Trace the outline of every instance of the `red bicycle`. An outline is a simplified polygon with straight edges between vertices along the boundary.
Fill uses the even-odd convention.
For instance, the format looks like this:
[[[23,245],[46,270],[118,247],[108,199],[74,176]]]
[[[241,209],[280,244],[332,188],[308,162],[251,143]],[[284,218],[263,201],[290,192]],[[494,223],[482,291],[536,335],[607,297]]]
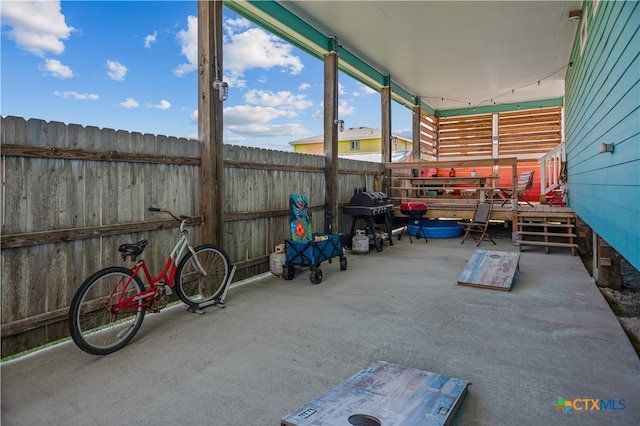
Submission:
[[[187,226],[191,224],[192,217],[182,215],[178,218],[171,211],[151,207],[148,211],[165,213],[181,223],[179,229],[181,236],[171,253],[161,273],[153,278],[141,254],[149,242],[144,239],[136,243],[122,244],[118,249],[124,262],[129,257],[134,264],[131,268],[117,266],[105,268],[94,273],[80,286],[71,303],[68,321],[71,337],[79,348],[93,355],[105,355],[121,349],[131,341],[141,326],[146,312],[155,313],[167,306],[173,287],[181,301],[185,303],[190,312],[205,313],[199,309],[213,304],[224,308],[224,299],[235,270],[224,250],[212,244],[205,244],[194,248],[189,245]],[[149,287],[145,288],[142,278],[146,279]]]

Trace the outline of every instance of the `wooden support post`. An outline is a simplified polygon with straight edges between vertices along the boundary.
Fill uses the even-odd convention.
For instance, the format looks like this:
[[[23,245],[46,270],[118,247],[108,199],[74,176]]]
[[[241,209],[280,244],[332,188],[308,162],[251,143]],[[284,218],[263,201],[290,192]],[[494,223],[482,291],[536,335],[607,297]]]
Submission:
[[[202,237],[204,241],[213,242],[224,248],[224,235],[223,231],[224,219],[224,206],[223,199],[224,191],[222,102],[219,97],[218,91],[213,89],[213,83],[217,78],[222,81],[222,1],[214,1],[198,0],[198,137],[202,145],[201,157],[200,202],[200,210],[202,222]]]
[[[338,128],[337,124],[338,116],[338,57],[337,52],[331,52],[324,56],[324,142],[325,168],[325,213],[333,212],[334,216],[330,219],[325,217],[325,232],[329,232],[329,225],[331,224],[333,230],[338,230],[338,163]]]
[[[513,211],[518,209],[518,180],[517,163],[512,164],[512,192],[511,196],[512,207]]]
[[[381,145],[382,159],[383,163],[391,162],[391,87],[390,89],[391,80],[388,76],[388,86],[381,88]],[[390,194],[390,171],[385,169],[383,177],[383,192]]]
[[[576,221],[576,231],[577,237],[578,251],[581,255],[586,256],[593,256],[593,238],[591,229],[588,224],[578,217]]]
[[[419,105],[413,107],[412,124],[412,161],[420,161],[421,124],[421,109]],[[415,177],[420,177],[420,169],[413,169],[413,173]]]
[[[597,276],[596,281],[599,286],[606,287],[616,290],[622,290],[622,260],[620,255],[603,239],[599,235],[595,237],[597,241],[596,260]]]

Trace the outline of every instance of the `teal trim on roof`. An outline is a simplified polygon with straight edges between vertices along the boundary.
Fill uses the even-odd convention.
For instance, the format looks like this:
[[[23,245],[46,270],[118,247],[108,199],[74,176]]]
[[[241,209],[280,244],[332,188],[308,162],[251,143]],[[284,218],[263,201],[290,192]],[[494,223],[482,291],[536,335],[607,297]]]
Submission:
[[[328,53],[336,48],[336,41],[334,37],[325,35],[298,17],[274,0],[250,0],[246,1],[224,0],[224,6],[238,14],[248,19],[300,49],[317,58],[321,59]],[[487,113],[511,111],[519,109],[530,109],[557,106],[563,106],[563,98],[528,102],[446,110],[437,110],[422,101],[403,87],[392,80],[393,76],[383,74],[341,45],[337,38],[338,66],[340,70],[370,88],[378,91],[383,87],[391,86],[392,99],[409,108],[419,105],[422,109],[433,115],[439,115],[443,117]]]
[[[330,49],[330,39],[320,32],[308,24],[274,1],[254,1],[238,2],[230,0],[224,0],[224,6],[238,14],[248,19],[304,51],[318,58],[322,58]],[[291,34],[281,30],[274,25],[268,20],[258,15],[246,7],[241,4],[246,3],[250,6],[272,17],[292,30],[295,34]],[[300,40],[296,34],[304,38],[317,46],[317,48]]]
[[[491,105],[487,106],[469,107],[457,109],[445,110],[437,110],[436,114],[441,117],[449,117],[469,115],[477,114],[494,113],[514,111],[519,109],[524,110],[561,106],[563,106],[563,98],[554,98],[550,99],[515,103]]]
[[[355,55],[341,46],[338,52],[339,62],[344,62],[344,64],[339,64],[339,68],[343,71],[364,84],[374,89],[379,89],[386,86],[388,81],[387,76],[379,72]],[[365,81],[362,80],[362,75],[366,76],[369,79],[377,84],[377,87],[373,87]]]
[[[419,98],[416,98],[416,106],[420,106],[421,108],[422,109],[426,111],[430,114],[432,115],[436,115],[436,110],[427,104],[423,102],[420,101]]]
[[[302,50],[318,58],[322,58],[326,54],[330,52],[335,42],[334,38],[323,34],[305,22],[275,1],[267,0],[238,2],[231,0],[224,0],[224,6],[264,28]],[[389,76],[383,74],[345,48],[340,46],[338,47],[339,69],[372,89],[378,90],[389,85]],[[393,98],[408,107],[413,107],[415,103],[414,96],[402,87],[391,81],[392,86]],[[269,16],[291,30],[290,32],[278,27],[267,19],[259,15],[257,11]],[[304,37],[304,41],[299,39]]]

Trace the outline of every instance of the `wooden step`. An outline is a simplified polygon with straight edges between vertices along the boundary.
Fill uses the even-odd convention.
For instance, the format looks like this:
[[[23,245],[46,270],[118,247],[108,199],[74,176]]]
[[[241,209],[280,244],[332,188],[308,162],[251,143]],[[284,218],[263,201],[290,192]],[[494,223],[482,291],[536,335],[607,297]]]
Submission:
[[[518,228],[529,226],[532,227],[540,227],[561,228],[574,228],[575,226],[574,224],[568,223],[559,223],[539,222],[517,222]]]
[[[521,240],[516,243],[519,247],[519,251],[522,251],[522,246],[543,246],[545,249],[545,253],[548,254],[549,252],[549,247],[560,247],[569,248],[571,256],[575,256],[576,250],[578,247],[578,245],[572,242],[566,243],[557,242],[541,241],[533,241]]]
[[[526,245],[537,246],[546,246],[561,247],[574,248],[578,248],[578,245],[574,243],[547,242],[543,241],[533,241],[521,240],[516,244],[522,246]]]
[[[546,232],[524,231],[519,230],[518,233],[521,235],[545,236],[554,237],[565,237],[576,238],[577,236],[576,234],[570,233],[564,233]]]
[[[574,212],[534,212],[536,211],[530,212],[518,211],[518,218],[557,218],[570,219],[574,219],[576,216]]]

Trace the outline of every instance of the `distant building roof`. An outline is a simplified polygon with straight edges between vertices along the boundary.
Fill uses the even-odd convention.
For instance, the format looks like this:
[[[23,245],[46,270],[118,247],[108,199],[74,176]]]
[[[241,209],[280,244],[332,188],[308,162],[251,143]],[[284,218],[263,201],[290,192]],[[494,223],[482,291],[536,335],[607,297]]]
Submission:
[[[379,163],[383,162],[381,153],[347,153],[343,154],[338,154],[340,158]],[[392,157],[392,162],[406,162],[411,161],[412,157],[411,151],[394,151],[391,153]]]
[[[338,133],[338,140],[372,139],[381,138],[381,132],[380,130],[367,127],[357,127],[355,128],[350,128]],[[312,136],[307,138],[296,140],[289,142],[290,145],[317,143],[324,141],[324,137],[321,133],[321,135]],[[405,140],[407,138],[398,137]]]

